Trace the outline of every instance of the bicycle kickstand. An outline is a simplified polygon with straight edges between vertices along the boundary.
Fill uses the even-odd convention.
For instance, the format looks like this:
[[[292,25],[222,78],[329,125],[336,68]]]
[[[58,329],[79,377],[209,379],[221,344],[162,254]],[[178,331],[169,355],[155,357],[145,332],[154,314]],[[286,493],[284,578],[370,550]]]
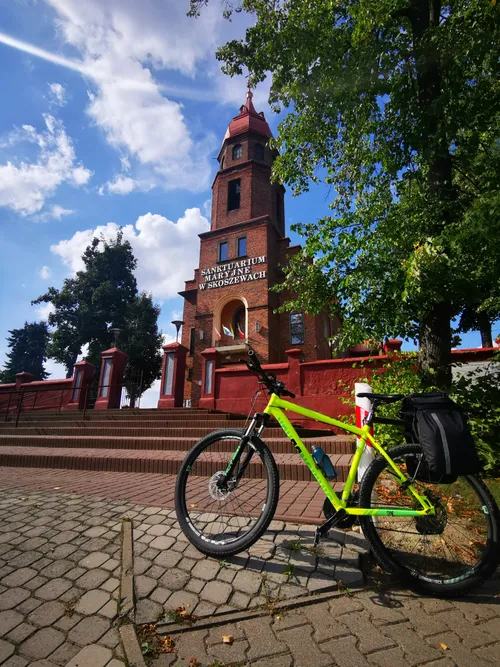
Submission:
[[[328,533],[330,529],[334,527],[348,515],[345,509],[341,508],[332,515],[325,523],[320,526],[316,528],[314,540],[314,547],[318,546],[320,539],[324,537]]]

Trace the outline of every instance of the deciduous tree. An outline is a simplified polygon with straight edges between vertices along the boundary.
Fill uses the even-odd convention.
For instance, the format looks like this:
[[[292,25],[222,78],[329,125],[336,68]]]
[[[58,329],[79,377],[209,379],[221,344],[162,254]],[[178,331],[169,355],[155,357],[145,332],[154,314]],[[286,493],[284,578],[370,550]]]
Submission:
[[[473,300],[474,285],[480,271],[483,285],[498,285],[499,263],[484,261],[492,235],[499,238],[499,217],[482,218],[499,192],[500,173],[498,169],[500,88],[498,84],[500,40],[500,6],[493,0],[245,0],[222,3],[228,16],[233,10],[251,13],[255,20],[242,40],[233,40],[217,51],[226,74],[241,74],[246,67],[254,86],[272,73],[270,100],[276,111],[287,111],[273,144],[281,153],[274,165],[274,176],[299,194],[307,190],[311,182],[322,180],[332,186],[331,216],[295,226],[305,239],[303,251],[290,264],[285,286],[298,294],[294,305],[315,312],[332,303],[345,322],[338,342],[342,347],[369,338],[379,340],[387,336],[411,337],[420,341],[420,364],[430,383],[445,386],[450,383],[451,320],[470,306],[479,312],[487,306],[493,314],[495,294],[483,293],[479,304]],[[196,15],[207,0],[191,0],[191,14]],[[477,219],[483,220],[485,234],[476,234]]]

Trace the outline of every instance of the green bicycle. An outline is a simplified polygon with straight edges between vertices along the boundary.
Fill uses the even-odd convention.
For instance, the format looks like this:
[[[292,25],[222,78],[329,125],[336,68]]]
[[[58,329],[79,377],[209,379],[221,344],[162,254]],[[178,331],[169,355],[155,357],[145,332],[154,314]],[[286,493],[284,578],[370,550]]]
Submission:
[[[245,430],[234,429],[220,430],[206,436],[189,451],[179,470],[175,493],[176,511],[180,526],[189,541],[204,554],[218,558],[231,556],[247,549],[261,537],[275,514],[279,496],[279,476],[276,462],[261,436],[272,417],[277,421],[325,494],[328,511],[325,523],[316,529],[315,544],[333,527],[346,528],[358,520],[379,564],[413,589],[440,596],[459,596],[488,579],[500,564],[500,512],[485,484],[475,475],[464,476],[449,484],[435,484],[418,481],[416,473],[423,459],[422,447],[417,443],[399,445],[386,451],[370,434],[377,406],[403,399],[402,395],[372,395],[372,408],[362,429],[284,400],[284,396],[295,398],[275,376],[263,370],[254,352],[250,349],[247,364],[271,395],[264,413],[256,413]],[[322,467],[317,464],[286,415],[285,411],[336,427],[358,436],[358,443],[341,497],[335,492]],[[364,474],[358,489],[355,482],[359,463],[368,440],[378,454]]]

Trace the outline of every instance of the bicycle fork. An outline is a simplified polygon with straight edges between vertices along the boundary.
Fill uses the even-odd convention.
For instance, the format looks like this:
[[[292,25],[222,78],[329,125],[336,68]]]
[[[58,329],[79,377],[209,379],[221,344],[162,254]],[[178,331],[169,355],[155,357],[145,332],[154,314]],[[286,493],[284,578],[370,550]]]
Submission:
[[[228,479],[232,480],[232,491],[236,486],[243,475],[251,460],[256,450],[255,446],[252,442],[253,435],[260,437],[269,420],[268,414],[256,413],[250,423],[245,432],[224,473],[224,477],[217,484],[227,487]],[[240,458],[246,446],[248,445],[248,450],[240,466],[239,464]],[[238,466],[238,471],[236,477],[232,478],[234,471]]]

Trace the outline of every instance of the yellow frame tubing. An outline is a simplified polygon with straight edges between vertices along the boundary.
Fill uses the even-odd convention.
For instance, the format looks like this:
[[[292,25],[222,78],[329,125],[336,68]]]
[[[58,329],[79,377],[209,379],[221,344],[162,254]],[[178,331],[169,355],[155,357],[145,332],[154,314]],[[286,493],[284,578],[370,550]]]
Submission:
[[[276,419],[285,433],[293,443],[301,457],[336,510],[343,509],[350,515],[375,516],[421,516],[435,513],[434,506],[411,485],[407,488],[406,493],[416,499],[422,506],[422,510],[388,509],[377,509],[353,507],[346,507],[354,484],[361,457],[368,439],[379,454],[384,457],[402,483],[408,479],[383,448],[370,434],[370,428],[367,424],[361,428],[348,424],[282,399],[273,393],[264,412]],[[312,420],[334,426],[357,436],[359,440],[349,471],[342,495],[340,499],[300,438],[284,411],[295,413]]]

